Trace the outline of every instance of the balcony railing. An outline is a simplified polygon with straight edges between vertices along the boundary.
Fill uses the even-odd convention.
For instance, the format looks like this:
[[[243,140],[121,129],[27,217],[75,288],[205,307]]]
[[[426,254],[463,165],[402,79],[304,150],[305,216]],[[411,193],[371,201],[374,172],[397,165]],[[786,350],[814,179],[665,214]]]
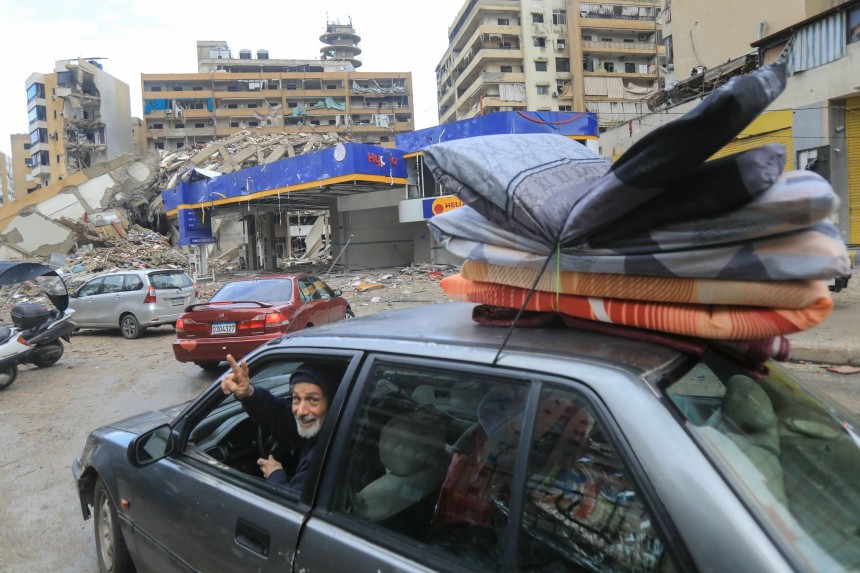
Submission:
[[[643,51],[652,53],[656,51],[656,44],[653,42],[616,42],[594,41],[582,41],[582,47],[587,50],[620,51]]]

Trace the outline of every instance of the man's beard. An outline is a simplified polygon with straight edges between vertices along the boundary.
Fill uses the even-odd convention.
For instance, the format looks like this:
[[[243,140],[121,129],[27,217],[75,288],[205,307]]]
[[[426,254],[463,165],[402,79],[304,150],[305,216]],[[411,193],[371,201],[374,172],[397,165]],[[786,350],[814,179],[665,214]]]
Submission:
[[[300,437],[308,439],[317,435],[321,428],[324,420],[324,416],[316,418],[312,416],[306,416],[303,421],[307,422],[314,419],[314,423],[310,426],[304,426],[300,423],[299,418],[296,418],[297,428]]]

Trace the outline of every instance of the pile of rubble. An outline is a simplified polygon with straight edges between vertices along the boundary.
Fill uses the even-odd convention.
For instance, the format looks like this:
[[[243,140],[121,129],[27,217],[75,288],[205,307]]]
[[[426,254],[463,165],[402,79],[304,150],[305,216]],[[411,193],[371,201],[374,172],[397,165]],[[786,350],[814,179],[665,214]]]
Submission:
[[[161,189],[170,189],[181,181],[192,180],[194,167],[207,172],[223,174],[254,166],[266,164],[287,157],[292,157],[332,146],[349,140],[334,133],[313,134],[301,133],[266,134],[243,131],[229,137],[213,141],[203,147],[195,148],[183,148],[164,156],[159,165]]]

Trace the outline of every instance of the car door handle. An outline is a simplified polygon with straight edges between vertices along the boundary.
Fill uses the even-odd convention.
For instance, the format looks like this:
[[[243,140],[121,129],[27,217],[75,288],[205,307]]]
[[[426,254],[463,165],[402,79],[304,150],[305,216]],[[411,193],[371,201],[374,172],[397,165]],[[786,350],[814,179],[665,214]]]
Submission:
[[[238,519],[236,528],[235,537],[236,542],[241,546],[266,558],[269,552],[270,538],[269,533],[262,529],[242,519]]]

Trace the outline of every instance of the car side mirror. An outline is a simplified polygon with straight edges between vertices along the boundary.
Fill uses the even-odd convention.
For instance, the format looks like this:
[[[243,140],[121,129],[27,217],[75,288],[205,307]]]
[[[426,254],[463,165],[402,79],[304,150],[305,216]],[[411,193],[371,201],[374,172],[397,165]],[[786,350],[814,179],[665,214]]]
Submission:
[[[339,289],[335,289],[334,288],[333,293],[335,297],[339,297],[343,295],[342,291]]]
[[[128,458],[130,463],[136,467],[140,467],[151,464],[164,458],[172,453],[174,448],[174,443],[172,431],[169,424],[165,424],[141,435],[131,441],[128,448]]]

